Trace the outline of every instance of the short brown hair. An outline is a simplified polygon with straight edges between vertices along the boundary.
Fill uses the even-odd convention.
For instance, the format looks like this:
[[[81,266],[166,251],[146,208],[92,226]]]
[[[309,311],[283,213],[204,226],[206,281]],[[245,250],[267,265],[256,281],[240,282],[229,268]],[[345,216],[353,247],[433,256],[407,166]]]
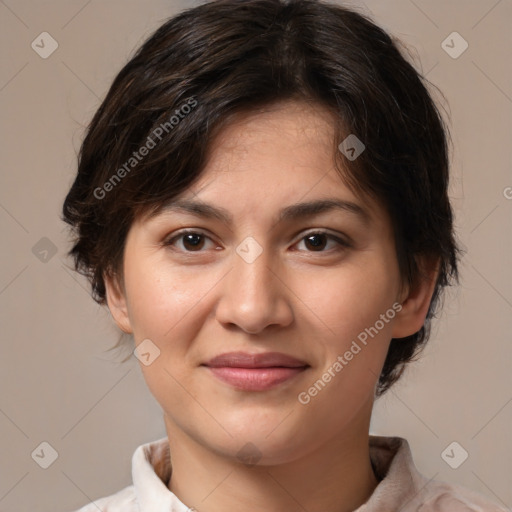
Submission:
[[[353,162],[333,148],[340,174],[354,191],[372,197],[383,204],[391,216],[401,278],[410,285],[422,278],[417,257],[426,254],[439,259],[439,274],[424,326],[412,336],[392,340],[376,390],[379,397],[400,377],[407,363],[415,358],[430,337],[430,322],[435,313],[443,287],[458,279],[458,249],[453,230],[453,215],[448,196],[449,163],[446,125],[427,89],[428,83],[399,51],[399,43],[363,15],[342,6],[314,0],[214,0],[185,11],[165,22],[140,48],[119,73],[90,124],[79,155],[78,174],[63,204],[63,219],[74,228],[75,239],[71,252],[77,270],[90,278],[94,299],[105,304],[105,274],[122,276],[123,251],[127,233],[134,219],[143,213],[154,212],[193,184],[201,174],[214,136],[236,114],[282,101],[298,99],[327,107],[340,120],[336,135],[338,144],[349,134],[356,134],[367,149]],[[142,158],[135,158],[144,147],[151,147]]]

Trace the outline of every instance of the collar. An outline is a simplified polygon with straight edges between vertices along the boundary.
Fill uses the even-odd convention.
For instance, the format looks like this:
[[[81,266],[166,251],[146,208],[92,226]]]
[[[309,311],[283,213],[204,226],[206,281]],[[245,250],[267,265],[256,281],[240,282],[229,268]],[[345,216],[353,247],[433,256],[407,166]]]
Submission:
[[[353,512],[374,512],[380,510],[397,510],[413,500],[428,482],[426,478],[418,472],[414,465],[410,448],[406,439],[399,437],[386,437],[369,435],[370,455],[378,476],[381,480],[368,501]],[[139,506],[141,512],[189,512],[193,510],[180,501],[177,496],[168,489],[167,485],[170,480],[172,471],[168,438],[163,438],[140,446],[135,450],[132,460],[132,478]]]

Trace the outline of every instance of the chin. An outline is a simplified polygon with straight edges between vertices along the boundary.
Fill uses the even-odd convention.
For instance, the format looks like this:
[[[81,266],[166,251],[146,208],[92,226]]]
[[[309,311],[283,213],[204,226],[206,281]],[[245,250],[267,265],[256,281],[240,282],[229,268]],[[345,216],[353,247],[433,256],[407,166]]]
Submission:
[[[302,440],[297,429],[282,412],[284,408],[273,414],[265,413],[264,418],[259,414],[246,414],[232,422],[224,421],[223,425],[232,436],[216,443],[215,451],[225,456],[237,458],[242,463],[262,465],[275,465],[290,462],[297,458],[301,447],[312,445],[306,440]]]

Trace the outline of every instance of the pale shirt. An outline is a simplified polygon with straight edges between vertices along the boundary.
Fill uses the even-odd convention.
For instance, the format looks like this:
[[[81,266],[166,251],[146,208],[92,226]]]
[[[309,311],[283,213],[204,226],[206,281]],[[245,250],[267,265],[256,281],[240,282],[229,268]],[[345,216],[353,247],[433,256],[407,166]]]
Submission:
[[[356,512],[506,512],[508,511],[482,495],[460,486],[428,479],[418,472],[413,462],[411,451],[406,439],[398,437],[386,437],[369,435],[370,456],[377,474],[381,480],[366,503],[357,508]],[[168,487],[171,475],[170,453],[167,437],[156,441],[139,446],[134,452],[132,460],[132,472],[133,484],[110,496],[94,501],[75,512],[167,512],[190,512],[194,510],[183,503]]]

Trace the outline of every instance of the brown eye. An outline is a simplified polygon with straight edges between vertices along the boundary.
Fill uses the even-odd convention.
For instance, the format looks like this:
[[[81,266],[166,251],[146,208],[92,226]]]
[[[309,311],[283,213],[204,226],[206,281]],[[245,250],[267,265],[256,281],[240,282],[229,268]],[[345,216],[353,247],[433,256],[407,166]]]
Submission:
[[[306,252],[330,252],[342,250],[350,247],[350,244],[342,239],[326,232],[312,232],[303,237],[298,244],[304,243],[306,247]],[[330,242],[333,242],[334,247],[328,247]]]
[[[193,250],[201,249],[204,245],[204,237],[200,234],[191,233],[182,235],[183,242],[183,246],[188,250]]]
[[[324,234],[311,234],[304,238],[306,242],[306,246],[312,247],[314,251],[319,250],[323,250],[325,247],[327,243],[327,236]]]
[[[165,246],[170,246],[182,252],[201,252],[204,248],[207,241],[212,241],[209,237],[202,233],[193,231],[185,231],[177,234],[165,242],[164,243]]]

